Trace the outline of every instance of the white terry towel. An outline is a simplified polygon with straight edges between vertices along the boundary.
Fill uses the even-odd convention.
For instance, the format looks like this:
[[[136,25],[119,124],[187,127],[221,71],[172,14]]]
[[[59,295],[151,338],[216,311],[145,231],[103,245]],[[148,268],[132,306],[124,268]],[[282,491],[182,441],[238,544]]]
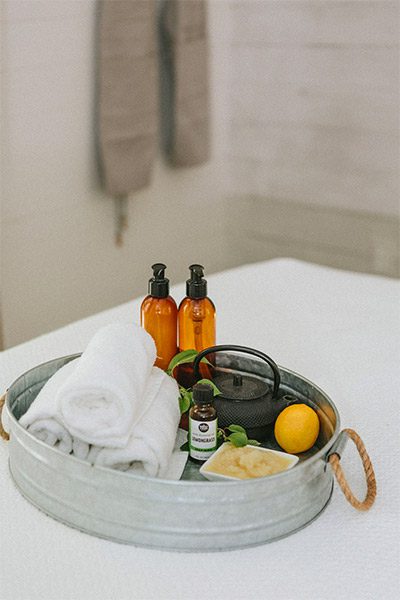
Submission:
[[[167,477],[170,466],[171,459],[177,437],[177,431],[180,418],[179,401],[178,403],[179,389],[176,381],[158,368],[154,367],[149,378],[145,393],[151,404],[140,420],[133,429],[126,447],[122,448],[92,448],[88,459],[98,465],[125,470],[129,470],[155,477]],[[187,455],[182,453],[181,462],[186,461]],[[178,479],[183,469],[184,463],[182,463],[180,471]],[[172,474],[170,478],[175,478]]]
[[[45,384],[27,411],[20,419],[20,424],[36,437],[51,446],[57,447],[61,451],[68,454],[73,450],[73,442],[72,437],[63,424],[57,413],[57,408],[56,397],[59,387],[66,381],[76,368],[77,361],[73,360],[65,365],[54,374]],[[80,457],[84,458],[88,455],[89,446],[86,444],[86,448],[82,448]]]
[[[165,479],[179,480],[185,466],[188,454],[179,450],[186,439],[186,432],[177,429],[179,420],[178,388],[175,381],[157,368],[152,370],[145,393],[151,405],[134,429],[135,433],[131,435],[126,448],[111,448],[105,449],[98,446],[92,446],[76,437],[72,437],[63,424],[57,411],[56,395],[59,389],[68,379],[78,366],[80,359],[76,359],[59,369],[46,383],[28,410],[20,419],[20,424],[36,437],[63,452],[94,463],[139,474],[159,476]]]
[[[145,387],[156,357],[156,349],[152,337],[142,328],[134,324],[112,324],[99,330],[89,343],[76,368],[69,378],[60,388],[57,395],[58,408],[61,420],[72,436],[87,443],[103,447],[123,448],[127,444],[132,428],[148,408],[150,402],[144,393]]]

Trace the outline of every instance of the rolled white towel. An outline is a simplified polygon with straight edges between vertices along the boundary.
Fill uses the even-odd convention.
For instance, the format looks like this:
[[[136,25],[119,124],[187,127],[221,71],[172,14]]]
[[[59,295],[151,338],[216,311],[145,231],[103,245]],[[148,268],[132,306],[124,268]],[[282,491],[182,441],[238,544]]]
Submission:
[[[56,419],[48,418],[46,419],[39,419],[34,421],[28,428],[29,432],[37,438],[50,446],[54,446],[64,453],[70,454],[72,450],[72,438],[63,425],[61,425]]]
[[[72,441],[72,453],[74,456],[83,460],[86,460],[89,454],[90,449],[90,445],[88,443],[81,440],[73,436]]]
[[[72,452],[72,437],[60,419],[57,410],[56,396],[59,388],[69,377],[76,368],[77,360],[69,362],[57,371],[45,384],[27,411],[19,420],[20,424],[36,437],[51,446],[57,447],[61,451],[68,454]]]
[[[154,477],[167,477],[176,440],[180,414],[178,398],[179,394],[178,386],[176,381],[158,368],[154,367],[151,372],[145,392],[150,405],[141,418],[132,429],[128,442],[124,448],[92,448],[87,459],[98,465],[141,473]],[[183,452],[180,461],[180,472],[178,476],[171,474],[170,478],[179,478],[184,466],[187,456]],[[174,456],[175,466],[176,471],[176,456]]]
[[[152,338],[143,328],[133,324],[113,324],[100,329],[91,340],[82,356],[76,369],[58,391],[57,400],[61,420],[73,437],[97,446],[118,448],[126,446],[131,430],[149,406],[149,401],[144,392],[147,381],[156,357],[156,348]]]

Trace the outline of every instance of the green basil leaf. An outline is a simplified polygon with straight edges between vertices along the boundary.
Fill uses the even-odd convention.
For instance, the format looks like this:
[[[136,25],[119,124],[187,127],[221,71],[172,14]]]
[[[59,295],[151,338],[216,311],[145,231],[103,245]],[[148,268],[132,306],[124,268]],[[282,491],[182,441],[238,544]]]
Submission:
[[[238,447],[242,447],[247,445],[247,443],[248,439],[246,434],[241,432],[236,432],[231,434],[231,435],[227,437],[227,440],[231,442],[234,446]]]
[[[213,390],[213,395],[216,396],[222,393],[220,391],[218,388],[211,380],[207,379],[202,379],[197,382],[198,383],[202,383],[207,384],[211,386]]]
[[[194,358],[198,353],[195,349],[190,349],[181,352],[175,355],[171,360],[168,366],[167,370],[167,374],[171,375],[176,367],[181,364],[193,362]]]
[[[184,394],[180,396],[179,401],[179,405],[181,414],[186,413],[189,409],[191,405],[191,393],[189,392],[185,392]]]
[[[260,446],[260,442],[254,439],[249,439],[247,443],[248,445],[259,446]]]
[[[230,431],[233,432],[237,432],[241,433],[246,434],[246,430],[242,427],[238,425],[233,424],[228,427],[229,432]]]

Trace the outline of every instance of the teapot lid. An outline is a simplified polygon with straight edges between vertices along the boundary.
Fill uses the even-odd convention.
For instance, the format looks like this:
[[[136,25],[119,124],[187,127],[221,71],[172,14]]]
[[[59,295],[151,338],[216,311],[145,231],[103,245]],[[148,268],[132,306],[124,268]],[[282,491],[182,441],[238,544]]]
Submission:
[[[270,392],[270,388],[267,383],[257,378],[245,375],[235,373],[231,375],[227,374],[217,376],[214,381],[221,393],[221,397],[232,400],[255,400],[265,395]]]

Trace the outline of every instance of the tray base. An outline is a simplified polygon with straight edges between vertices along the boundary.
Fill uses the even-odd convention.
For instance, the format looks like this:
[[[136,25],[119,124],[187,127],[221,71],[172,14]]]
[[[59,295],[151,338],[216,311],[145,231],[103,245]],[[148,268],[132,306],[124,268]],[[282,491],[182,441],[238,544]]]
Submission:
[[[320,511],[310,519],[299,527],[287,533],[261,541],[244,545],[220,548],[216,547],[211,549],[184,549],[171,546],[160,547],[159,545],[144,544],[133,541],[122,540],[109,536],[105,536],[75,525],[75,524],[62,519],[57,515],[45,510],[28,495],[23,488],[19,486],[13,474],[10,461],[8,461],[11,478],[16,488],[26,500],[42,513],[60,523],[87,535],[115,543],[161,551],[170,551],[180,553],[202,553],[227,552],[260,546],[283,539],[292,535],[311,525],[314,521],[320,517],[330,503],[333,492],[333,481],[328,499]],[[198,475],[201,479],[205,480],[199,473]],[[192,465],[197,466],[193,462]]]

